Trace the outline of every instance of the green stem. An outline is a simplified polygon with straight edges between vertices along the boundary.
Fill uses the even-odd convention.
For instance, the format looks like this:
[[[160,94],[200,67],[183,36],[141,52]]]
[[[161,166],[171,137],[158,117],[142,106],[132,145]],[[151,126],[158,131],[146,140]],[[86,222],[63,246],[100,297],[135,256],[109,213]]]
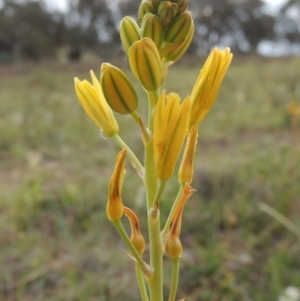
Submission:
[[[158,190],[157,190],[154,200],[154,204],[153,202],[152,206],[156,206],[155,205],[157,202],[159,205],[161,198],[161,197],[165,188],[166,182],[167,181],[160,181],[159,183]]]
[[[162,265],[163,249],[160,234],[160,225],[159,210],[158,206],[152,209],[152,204],[154,204],[157,187],[157,179],[155,170],[153,141],[152,138],[145,141],[145,184],[147,200],[148,221],[149,241],[150,262],[150,266],[154,268],[154,272],[152,277],[148,279],[150,299],[152,301],[163,301],[163,274]],[[148,124],[149,131],[152,133],[154,124],[154,110],[158,95],[158,91],[153,92],[148,92],[149,113]]]
[[[115,141],[121,148],[126,148],[127,150],[127,154],[133,166],[137,172],[139,176],[144,180],[145,170],[144,168],[138,159],[132,151],[128,146],[121,138],[118,134],[113,134],[115,135],[111,136]]]
[[[151,132],[153,132],[154,118],[154,109],[156,105],[159,95],[159,90],[157,91],[147,91],[149,107],[148,116],[148,127]]]
[[[135,260],[139,266],[142,272],[148,277],[152,277],[153,272],[151,268],[143,261],[140,255],[132,243],[127,234],[120,220],[119,221],[113,222],[113,223],[122,239],[131,252]]]
[[[171,220],[174,212],[177,206],[181,196],[184,185],[181,185],[177,195],[176,199],[173,204],[167,220],[164,227],[163,231],[161,233],[162,240],[164,241],[166,234],[169,232],[170,228]]]
[[[171,284],[170,293],[168,301],[174,301],[176,296],[178,284],[179,275],[180,257],[176,258],[173,258],[172,261],[172,273]]]
[[[143,273],[139,265],[137,263],[135,264],[137,279],[139,288],[141,297],[142,297],[142,301],[149,301],[149,300],[145,284],[145,282],[144,278]]]

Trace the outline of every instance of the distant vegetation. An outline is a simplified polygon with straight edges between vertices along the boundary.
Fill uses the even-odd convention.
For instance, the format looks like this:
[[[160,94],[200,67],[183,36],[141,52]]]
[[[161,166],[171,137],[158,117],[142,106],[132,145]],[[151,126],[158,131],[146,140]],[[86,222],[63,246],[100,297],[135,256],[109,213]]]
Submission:
[[[107,194],[107,184],[118,149],[110,139],[104,138],[82,109],[75,95],[73,84],[74,75],[82,79],[89,77],[87,70],[92,67],[97,71],[99,63],[89,65],[41,65],[36,68],[4,66],[0,73],[0,301],[58,301],[62,300],[111,301],[138,301],[136,282],[126,271],[134,268],[133,262],[122,250],[126,249],[107,220],[105,209]],[[300,102],[299,59],[272,60],[244,59],[234,58],[213,110],[201,125],[195,179],[192,184],[197,190],[186,206],[181,237],[183,241],[182,273],[178,298],[188,297],[187,301],[250,301],[276,301],[287,286],[300,287],[300,242],[298,236],[279,220],[262,210],[262,204],[267,205],[289,221],[295,228],[299,228],[300,197],[300,119],[298,113]],[[198,60],[190,66],[175,67],[165,85],[168,91],[178,91],[182,97],[190,93],[201,64]],[[128,164],[123,191],[123,201],[141,215],[146,214],[140,205],[145,199],[141,190],[134,191],[141,183]],[[134,130],[133,120],[117,115],[121,130],[120,136],[141,156],[140,134]],[[163,217],[177,192],[170,182],[161,205]],[[170,276],[165,274],[165,287],[169,286]],[[141,89],[137,91],[143,100],[144,93]],[[141,219],[144,233],[146,219]],[[141,110],[145,104],[141,101],[139,105]]]
[[[115,2],[113,6],[104,0],[89,0],[69,1],[70,10],[64,14],[57,12],[49,12],[40,2],[32,1],[24,1],[4,0],[4,5],[0,10],[0,62],[9,62],[17,60],[39,60],[56,57],[58,49],[65,49],[69,60],[79,60],[85,51],[93,52],[101,57],[111,55],[113,49],[121,49],[118,31],[118,24],[123,15],[135,15],[140,1],[130,0]],[[208,49],[217,44],[230,47],[234,53],[253,53],[257,50],[257,46],[262,40],[287,41],[294,43],[300,43],[299,39],[300,33],[299,19],[294,14],[300,11],[299,1],[289,0],[278,15],[274,16],[262,9],[264,4],[261,0],[229,1],[231,0],[217,1],[196,1],[190,0],[190,6],[196,25],[196,30],[193,44],[190,48],[190,53],[207,53]]]

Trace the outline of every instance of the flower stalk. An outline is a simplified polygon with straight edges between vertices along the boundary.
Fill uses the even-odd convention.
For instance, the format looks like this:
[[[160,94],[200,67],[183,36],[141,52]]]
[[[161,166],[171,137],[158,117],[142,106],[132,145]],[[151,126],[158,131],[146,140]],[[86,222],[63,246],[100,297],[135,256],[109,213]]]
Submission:
[[[128,16],[122,19],[120,26],[120,37],[133,74],[146,92],[148,100],[148,119],[144,122],[138,112],[140,106],[144,105],[129,78],[121,69],[107,63],[102,64],[99,78],[91,71],[92,82],[75,78],[75,91],[85,111],[98,127],[122,149],[117,156],[114,170],[109,183],[106,211],[108,219],[112,222],[128,250],[128,255],[135,263],[136,276],[142,301],[162,301],[165,294],[163,282],[164,271],[163,258],[168,257],[172,264],[171,286],[168,293],[169,301],[176,301],[180,272],[180,260],[183,250],[180,238],[184,208],[188,200],[195,191],[191,186],[194,175],[194,159],[197,148],[198,128],[215,101],[222,81],[232,60],[232,54],[228,48],[223,50],[213,49],[206,61],[189,96],[182,98],[176,92],[161,91],[161,86],[166,79],[169,67],[185,53],[192,40],[194,29],[192,14],[188,10],[188,0],[163,1],[159,0],[142,0],[138,12],[138,21]],[[145,189],[147,216],[147,225],[140,225],[139,213],[133,211],[128,200],[122,198],[122,189],[127,158],[142,181]],[[141,160],[123,139],[117,122],[118,114],[131,115],[139,128],[141,136],[141,144],[144,148],[144,156]],[[179,190],[176,199],[172,200],[165,188],[169,183],[178,167],[178,161],[183,151],[178,173]],[[169,213],[166,221],[161,220],[160,209],[162,202],[166,202],[165,207],[169,206]],[[129,219],[131,234],[127,233],[123,226],[124,215]],[[141,227],[147,226],[148,240],[143,237]],[[149,252],[148,261],[143,259],[144,251]],[[164,222],[163,230],[160,226]]]

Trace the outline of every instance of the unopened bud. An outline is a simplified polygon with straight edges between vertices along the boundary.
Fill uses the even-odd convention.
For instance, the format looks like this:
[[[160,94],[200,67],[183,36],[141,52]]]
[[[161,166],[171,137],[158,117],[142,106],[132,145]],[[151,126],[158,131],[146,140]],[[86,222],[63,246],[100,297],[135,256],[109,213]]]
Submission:
[[[191,26],[189,31],[186,36],[186,37],[182,42],[177,45],[175,49],[168,53],[165,57],[165,61],[168,62],[174,62],[180,59],[184,53],[185,53],[191,42],[194,34],[194,24],[192,21],[192,26]]]
[[[179,8],[178,13],[178,15],[182,14],[183,12],[187,10],[189,2],[188,0],[180,0],[176,1],[176,2]]]
[[[127,54],[129,49],[132,45],[134,43],[140,39],[140,37],[139,33],[140,29],[138,25],[134,19],[131,17],[127,16],[121,20],[120,25],[120,35],[122,44],[125,51]]]
[[[162,69],[160,57],[158,50],[154,42],[149,38],[143,38],[132,45],[129,50],[128,56],[131,69],[136,78],[138,79],[147,91],[153,91],[157,90],[160,86],[162,82]]]
[[[157,10],[157,9],[159,5],[162,1],[163,0],[151,0],[151,3],[155,10]]]
[[[164,28],[171,23],[172,20],[176,17],[178,10],[178,5],[169,1],[164,1],[160,3],[158,7],[158,14],[161,19],[162,19],[162,23]]]
[[[142,24],[141,35],[143,38],[147,37],[151,39],[155,44],[158,49],[159,49],[163,41],[164,37],[163,29],[162,27],[160,18],[153,14],[147,13],[144,18]]]
[[[152,5],[148,0],[143,0],[140,5],[138,13],[138,19],[140,23],[141,24],[145,15],[148,13],[155,14],[155,10]]]
[[[103,93],[110,107],[115,111],[121,114],[129,114],[133,112],[137,109],[138,103],[138,98],[136,93],[129,79],[123,71],[116,67],[107,63],[103,63],[101,69],[100,81]]]
[[[167,30],[165,34],[165,38],[164,38],[166,42],[174,43],[178,43],[181,42],[186,39],[187,36],[193,26],[193,24],[192,17],[190,12],[185,12],[172,21]]]

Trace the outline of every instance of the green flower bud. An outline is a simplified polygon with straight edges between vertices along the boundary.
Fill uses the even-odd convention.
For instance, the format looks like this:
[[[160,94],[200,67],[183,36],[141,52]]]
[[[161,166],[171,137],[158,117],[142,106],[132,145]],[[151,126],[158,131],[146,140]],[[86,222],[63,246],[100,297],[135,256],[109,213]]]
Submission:
[[[172,2],[177,4],[179,9],[178,10],[177,16],[178,15],[179,15],[187,9],[189,1],[187,0],[169,0]]]
[[[124,72],[118,68],[107,63],[103,63],[101,69],[100,82],[102,89],[104,95],[107,102],[112,109],[117,112],[121,114],[129,114],[133,112],[137,109],[138,104],[138,100],[137,95],[130,81]]]
[[[179,6],[178,15],[182,14],[183,12],[187,10],[189,2],[187,1],[189,0],[186,0],[182,1],[178,1],[178,2],[182,2],[182,4],[178,4],[177,2],[177,5]]]
[[[151,0],[152,6],[153,6],[156,11],[159,5],[162,1],[163,0]]]
[[[162,20],[163,27],[165,27],[176,17],[178,10],[178,5],[169,1],[164,1],[160,3],[158,7],[158,14],[159,16]]]
[[[182,43],[181,43],[173,50],[170,53],[165,56],[165,61],[168,62],[174,62],[180,59],[183,54],[185,53],[191,42],[194,34],[194,24],[192,21],[192,27],[191,25],[190,29]]]
[[[140,34],[139,36],[140,29],[138,25],[135,20],[131,17],[126,16],[126,17],[121,20],[120,25],[120,36],[122,44],[124,49],[127,54],[129,49],[133,44],[134,43],[140,39]]]
[[[163,41],[164,34],[160,19],[160,18],[155,15],[148,13],[147,13],[144,18],[142,24],[141,35],[143,38],[146,37],[152,39],[158,49],[159,49]]]
[[[162,82],[162,67],[159,53],[157,48],[154,42],[149,38],[143,38],[132,45],[129,50],[128,55],[129,61],[132,71],[135,76],[141,83],[147,91],[153,91],[157,90],[160,86]]]
[[[193,24],[192,17],[190,12],[185,12],[179,16],[171,22],[165,34],[165,40],[166,42],[175,43],[179,43],[186,39],[187,36],[193,26]]]
[[[141,24],[144,17],[147,13],[150,13],[155,14],[155,10],[152,5],[148,0],[143,0],[140,5],[138,13],[138,19],[140,23]]]

